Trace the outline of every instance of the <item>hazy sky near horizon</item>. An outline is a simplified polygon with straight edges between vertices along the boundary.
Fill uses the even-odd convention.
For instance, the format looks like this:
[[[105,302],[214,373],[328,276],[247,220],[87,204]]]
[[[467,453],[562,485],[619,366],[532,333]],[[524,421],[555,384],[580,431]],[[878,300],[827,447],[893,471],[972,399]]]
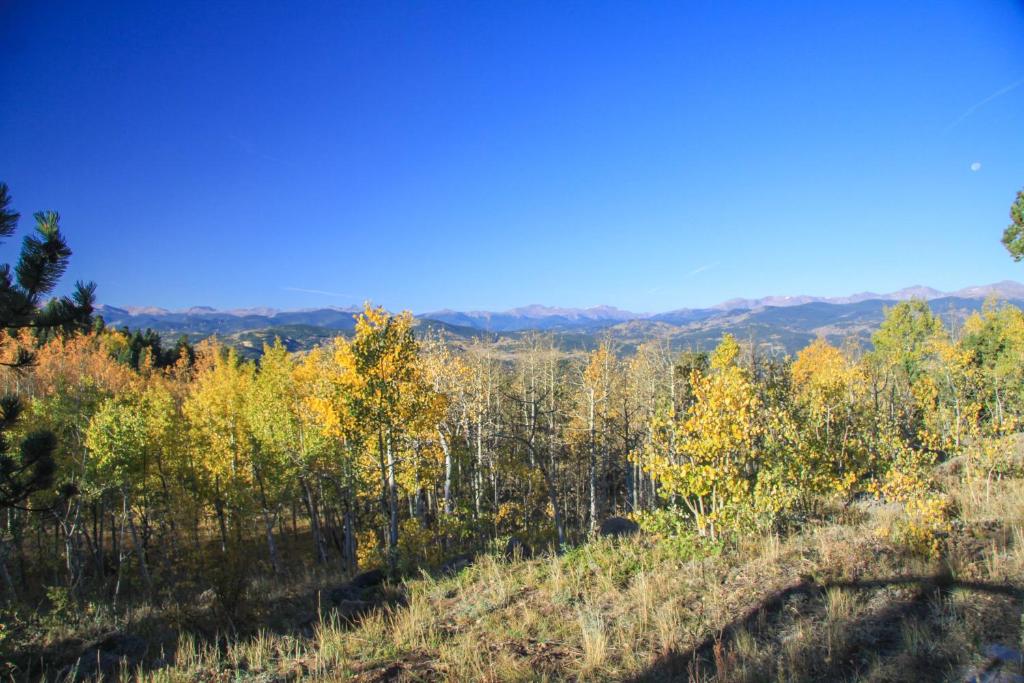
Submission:
[[[316,2],[0,2],[0,179],[9,184],[26,232],[34,210],[57,209],[75,254],[66,280],[94,279],[102,302],[119,305],[308,307],[374,301],[396,309],[502,309],[534,302],[565,306],[613,305],[637,311],[659,311],[771,294],[837,295],[923,284],[946,290],[1024,276],[998,242],[1016,192],[1024,186],[1024,2],[967,0],[942,2]],[[17,252],[14,240],[0,248],[5,261]]]

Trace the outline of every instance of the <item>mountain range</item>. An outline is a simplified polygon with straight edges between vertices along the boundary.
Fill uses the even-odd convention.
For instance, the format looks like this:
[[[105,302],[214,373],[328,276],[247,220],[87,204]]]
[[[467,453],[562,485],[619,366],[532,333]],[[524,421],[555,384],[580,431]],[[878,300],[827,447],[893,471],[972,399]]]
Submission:
[[[838,341],[851,336],[866,341],[892,302],[917,298],[929,301],[934,311],[953,324],[978,308],[990,297],[1024,306],[1024,285],[1012,280],[947,292],[919,285],[884,294],[865,292],[842,297],[772,296],[755,299],[732,299],[707,308],[682,308],[661,313],[636,313],[605,305],[589,308],[561,308],[535,304],[499,312],[439,310],[416,315],[418,330],[441,330],[455,340],[484,335],[499,338],[514,338],[533,330],[555,333],[565,348],[589,348],[606,335],[629,347],[651,338],[663,338],[681,346],[704,347],[715,343],[725,331],[792,353],[819,335]],[[259,308],[220,310],[204,306],[176,310],[148,307],[99,305],[96,312],[111,326],[153,330],[169,338],[188,334],[193,340],[218,335],[250,355],[258,355],[263,342],[279,337],[294,350],[306,349],[338,334],[351,333],[360,306],[286,310]]]

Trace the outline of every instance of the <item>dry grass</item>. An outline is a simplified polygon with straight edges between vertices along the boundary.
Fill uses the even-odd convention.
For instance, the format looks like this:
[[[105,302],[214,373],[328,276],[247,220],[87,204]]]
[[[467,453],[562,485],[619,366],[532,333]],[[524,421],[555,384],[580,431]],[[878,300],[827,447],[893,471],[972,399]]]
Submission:
[[[1016,522],[1024,521],[1024,506],[1020,502],[1024,497],[1024,479],[986,477],[966,478],[959,486],[953,488],[954,495],[960,510],[960,517],[966,522],[981,522],[997,520]]]
[[[438,579],[424,576],[393,588],[405,594],[405,605],[380,608],[351,626],[324,608],[305,630],[293,622],[228,641],[182,634],[165,668],[146,667],[132,674],[151,681],[322,679],[368,681],[401,680],[501,681],[568,680],[695,680],[718,681],[809,680],[961,680],[968,668],[985,666],[984,648],[993,643],[1020,649],[1024,549],[1024,479],[947,481],[959,513],[942,558],[920,558],[875,532],[901,514],[892,507],[876,506],[840,517],[844,522],[809,526],[793,536],[749,536],[722,549],[695,545],[696,551],[681,553],[679,545],[640,539],[616,543],[600,539],[559,556],[510,563],[486,556],[457,576]],[[301,580],[303,591],[326,585],[320,576]],[[266,587],[266,593],[285,600],[288,591]]]

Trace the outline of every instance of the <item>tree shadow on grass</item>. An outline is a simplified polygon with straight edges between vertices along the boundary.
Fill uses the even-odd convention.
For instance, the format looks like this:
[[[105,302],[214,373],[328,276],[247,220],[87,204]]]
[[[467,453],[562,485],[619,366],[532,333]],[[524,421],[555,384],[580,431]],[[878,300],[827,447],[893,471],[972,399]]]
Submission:
[[[313,637],[320,622],[331,623],[343,628],[356,628],[363,619],[375,612],[403,607],[407,604],[404,592],[392,583],[386,583],[382,580],[354,586],[359,578],[299,594],[267,599],[253,598],[226,613],[223,606],[186,606],[178,613],[173,626],[164,610],[156,611],[136,620],[122,631],[109,631],[90,639],[72,637],[59,640],[44,647],[13,653],[11,679],[27,681],[90,680],[101,676],[105,679],[117,678],[122,670],[129,674],[154,672],[172,663],[183,637],[189,636],[197,647],[218,649],[225,653],[230,642],[254,636],[260,632],[274,635]],[[246,615],[236,610],[258,610]]]
[[[367,571],[345,581],[341,578],[303,592],[291,592],[273,598],[257,595],[258,589],[237,590],[236,582],[213,580],[209,572],[205,577],[207,584],[219,585],[225,595],[206,605],[200,605],[201,596],[183,600],[179,604],[153,610],[133,619],[129,625],[87,637],[66,637],[41,646],[28,647],[11,653],[7,661],[0,654],[0,676],[20,681],[63,680],[73,671],[77,680],[95,679],[98,673],[107,679],[116,678],[126,661],[129,671],[146,673],[158,670],[173,662],[183,637],[190,638],[196,647],[226,651],[230,643],[253,637],[260,633],[282,636],[313,638],[321,622],[342,628],[357,628],[364,619],[373,614],[407,606],[407,596],[401,586],[402,579],[419,576],[424,569],[415,567],[387,578],[383,572]],[[455,556],[430,573],[434,578],[456,574],[475,562],[478,552]],[[248,584],[257,576],[257,572],[239,572],[233,567],[217,567],[216,571],[236,575]],[[312,537],[305,533],[295,540],[296,545],[309,546]],[[380,577],[358,586],[361,577],[379,573]],[[242,562],[252,568],[252,555],[246,555]]]
[[[1010,585],[956,580],[949,574],[940,573],[932,576],[906,576],[875,580],[819,583],[807,578],[777,591],[725,627],[688,650],[666,654],[647,670],[629,680],[635,683],[695,680],[775,680],[781,673],[773,670],[777,662],[764,662],[762,667],[753,671],[741,669],[735,653],[739,634],[750,634],[756,637],[777,638],[787,616],[806,617],[816,609],[820,614],[829,590],[867,591],[905,587],[910,593],[886,607],[843,625],[843,637],[839,648],[822,657],[821,648],[808,648],[796,654],[801,660],[794,669],[800,673],[786,672],[785,679],[797,681],[843,681],[865,673],[872,663],[899,655],[907,650],[902,629],[908,619],[927,620],[931,606],[944,599],[955,589],[1004,597],[1020,605],[1024,600],[1024,592]],[[900,680],[934,680],[947,677],[957,663],[941,656],[910,656],[900,662]],[[937,637],[941,637],[944,626],[930,619],[929,628],[938,628]],[[777,649],[784,645],[779,641],[773,643]]]

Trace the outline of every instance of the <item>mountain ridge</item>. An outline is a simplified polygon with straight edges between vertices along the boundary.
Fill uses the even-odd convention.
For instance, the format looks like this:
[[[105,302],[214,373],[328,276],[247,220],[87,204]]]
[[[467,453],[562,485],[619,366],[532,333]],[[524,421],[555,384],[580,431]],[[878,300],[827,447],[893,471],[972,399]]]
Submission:
[[[730,300],[714,307],[639,314],[606,305],[580,309],[531,304],[501,312],[440,310],[415,316],[417,335],[443,334],[447,339],[461,343],[480,337],[513,340],[534,330],[557,335],[559,345],[568,350],[592,349],[601,339],[610,338],[625,349],[652,339],[663,339],[678,347],[710,348],[727,332],[785,353],[794,353],[818,336],[837,343],[852,338],[869,345],[872,332],[884,318],[885,309],[897,301],[917,297],[928,299],[935,313],[951,325],[961,322],[991,295],[1024,308],[1024,286],[1011,280],[944,293],[928,287],[914,286],[886,294],[864,292],[843,297],[796,296]],[[278,338],[291,350],[309,349],[334,336],[352,334],[360,307],[328,307],[284,311],[268,308],[218,310],[200,306],[174,311],[152,307],[118,307],[99,305],[97,311],[109,326],[153,330],[169,340],[185,334],[194,341],[216,335],[251,358],[261,355],[263,344]]]
[[[773,295],[757,298],[733,298],[708,307],[686,307],[658,313],[637,313],[606,304],[589,307],[563,307],[534,303],[501,311],[477,310],[462,311],[446,308],[417,314],[416,317],[455,323],[448,318],[484,321],[507,318],[520,318],[529,320],[562,319],[569,321],[597,321],[662,320],[682,315],[721,311],[749,310],[765,307],[787,307],[815,303],[850,304],[871,300],[896,301],[918,298],[929,300],[948,297],[968,299],[985,298],[993,295],[1003,299],[1024,299],[1024,284],[1009,279],[991,284],[972,286],[949,292],[922,285],[913,285],[890,293],[861,292],[845,296],[830,297],[807,295]],[[264,317],[271,318],[328,312],[343,314],[357,313],[362,308],[358,306],[332,306],[283,309],[264,307],[221,309],[200,305],[179,309],[168,309],[152,306],[116,306],[101,303],[97,308],[100,314],[112,314],[116,317],[167,317],[200,316]]]

